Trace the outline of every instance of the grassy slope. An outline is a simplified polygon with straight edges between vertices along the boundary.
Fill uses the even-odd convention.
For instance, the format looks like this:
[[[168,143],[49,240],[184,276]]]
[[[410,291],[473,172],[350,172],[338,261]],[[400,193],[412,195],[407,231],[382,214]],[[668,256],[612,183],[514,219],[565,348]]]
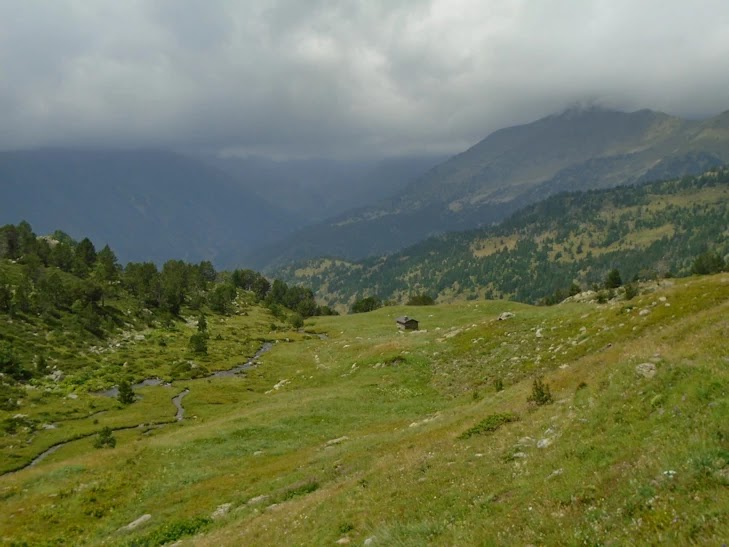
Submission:
[[[420,545],[424,544],[656,542],[717,544],[729,534],[724,516],[729,509],[729,347],[729,274],[675,281],[631,300],[602,306],[573,303],[543,309],[507,302],[479,302],[423,308],[385,308],[365,315],[311,319],[306,328],[330,334],[327,340],[298,335],[278,344],[245,379],[185,381],[191,392],[185,399],[188,420],[159,430],[118,432],[116,449],[92,450],[90,438],[67,445],[34,468],[0,478],[0,539],[8,541],[127,544],[132,539],[174,538],[197,517],[208,517],[222,504],[231,503],[229,514],[202,528],[193,541],[201,545],[328,544],[347,536],[356,544],[373,535],[380,544]],[[143,400],[117,413],[132,422],[152,412],[173,414],[170,402],[149,387]],[[520,418],[492,433],[459,439],[459,435],[493,413],[513,412]],[[526,402],[533,376],[543,373],[555,396],[556,403],[532,409]],[[419,317],[424,333],[399,334],[392,319],[404,313]],[[657,375],[649,380],[635,374],[637,363],[655,362]],[[153,518],[133,532],[119,532],[119,528],[148,512]],[[236,315],[229,322],[242,329],[250,318]],[[505,390],[497,393],[491,386],[496,376],[504,380]],[[501,323],[495,319],[505,309],[517,315]],[[269,499],[249,503],[262,494]]]

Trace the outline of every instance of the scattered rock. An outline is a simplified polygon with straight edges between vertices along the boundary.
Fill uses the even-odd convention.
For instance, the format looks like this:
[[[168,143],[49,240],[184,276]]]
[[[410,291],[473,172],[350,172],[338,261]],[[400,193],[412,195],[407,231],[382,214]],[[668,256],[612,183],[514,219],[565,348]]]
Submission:
[[[544,439],[540,439],[537,443],[537,448],[543,449],[549,447],[553,442],[554,441],[550,438],[542,438]]]
[[[326,447],[337,445],[347,440],[349,440],[349,436],[343,436],[338,438],[337,438],[327,441],[325,444]]]
[[[652,311],[649,309],[643,309],[639,311],[639,316],[647,316]]]
[[[350,538],[345,536],[336,541],[336,544],[349,544],[351,540],[350,539]]]
[[[215,520],[221,518],[226,515],[227,515],[231,508],[233,503],[226,503],[217,507],[215,511],[211,514],[211,518]]]
[[[653,378],[656,374],[657,370],[655,364],[650,362],[646,362],[640,364],[635,367],[636,374],[645,378],[649,379]]]
[[[260,495],[255,497],[248,500],[247,505],[254,505],[263,503],[269,500],[269,496],[267,495]]]
[[[125,526],[120,529],[121,530],[131,531],[137,528],[152,518],[151,514],[144,514],[132,522]]]
[[[507,311],[508,312],[504,312],[499,315],[498,320],[501,321],[509,319],[515,317],[515,314]]]
[[[542,338],[543,336],[543,330],[542,328],[538,328],[535,334],[536,338]]]
[[[439,418],[441,416],[437,414],[435,415],[430,417],[424,418],[424,419],[417,422],[414,422],[410,424],[409,425],[410,428],[417,427],[431,422]]]
[[[63,372],[59,370],[55,370],[48,375],[48,376],[51,380],[55,382],[59,382],[63,380],[64,376]]]
[[[529,456],[526,453],[522,452],[516,452],[512,454],[512,457],[515,459],[525,459]]]
[[[534,445],[534,439],[530,437],[526,436],[521,438],[516,442],[517,446],[530,446]]]
[[[363,543],[364,547],[365,546],[373,545],[375,543],[376,539],[375,535],[370,537],[366,538]]]
[[[563,474],[563,468],[560,468],[555,470],[546,478],[549,480],[554,478]]]
[[[284,379],[275,384],[272,389],[265,392],[267,394],[269,394],[280,389],[289,383],[289,379]]]
[[[78,399],[78,395],[75,393],[69,393],[67,396],[68,400],[69,399],[75,400]]]

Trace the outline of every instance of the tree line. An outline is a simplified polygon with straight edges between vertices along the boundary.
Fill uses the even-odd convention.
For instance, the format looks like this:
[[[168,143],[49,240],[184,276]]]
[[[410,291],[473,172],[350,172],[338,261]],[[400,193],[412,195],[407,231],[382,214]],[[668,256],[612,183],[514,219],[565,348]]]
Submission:
[[[99,336],[122,323],[118,308],[105,305],[108,300],[130,299],[138,314],[144,310],[173,317],[179,315],[183,306],[198,311],[205,305],[218,314],[231,314],[239,290],[248,292],[255,302],[263,303],[281,317],[283,308],[290,310],[302,318],[333,313],[331,309],[317,305],[311,289],[289,285],[279,280],[269,281],[264,275],[249,269],[237,269],[231,272],[217,272],[210,260],[193,264],[178,260],[167,260],[160,269],[154,262],[130,262],[124,267],[120,265],[115,254],[107,244],[99,252],[88,237],[78,241],[59,231],[49,236],[38,237],[25,220],[17,225],[10,224],[0,227],[0,258],[19,265],[19,269],[0,268],[0,312],[15,317],[21,314],[37,314],[52,322],[62,312],[71,312],[83,328]]]

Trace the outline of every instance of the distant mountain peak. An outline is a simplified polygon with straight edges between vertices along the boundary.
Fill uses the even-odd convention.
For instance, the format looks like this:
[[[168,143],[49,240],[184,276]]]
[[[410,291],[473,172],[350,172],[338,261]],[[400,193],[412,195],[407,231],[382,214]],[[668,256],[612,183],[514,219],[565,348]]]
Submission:
[[[619,113],[620,111],[613,108],[609,108],[596,102],[584,101],[579,101],[570,104],[565,109],[558,113],[553,115],[555,117],[568,119],[583,116],[587,114],[604,113]]]

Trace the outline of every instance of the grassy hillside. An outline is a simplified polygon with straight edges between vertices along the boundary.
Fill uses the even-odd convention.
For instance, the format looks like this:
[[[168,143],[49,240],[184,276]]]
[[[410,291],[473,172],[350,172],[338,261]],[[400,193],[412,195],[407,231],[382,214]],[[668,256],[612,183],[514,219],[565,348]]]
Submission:
[[[41,403],[32,399],[20,410],[29,420],[57,424],[56,429],[38,428],[29,445],[36,451],[49,435],[72,435],[77,422],[97,426],[144,423],[175,414],[169,397],[187,387],[185,420],[159,429],[144,427],[115,432],[117,447],[94,449],[90,437],[66,444],[32,468],[0,477],[0,536],[4,542],[130,545],[155,545],[179,540],[194,545],[316,545],[340,543],[387,545],[552,544],[719,544],[729,536],[729,397],[728,338],[729,274],[642,284],[635,299],[604,304],[575,303],[543,308],[499,300],[422,308],[388,307],[364,315],[310,318],[305,327],[309,333],[281,333],[280,341],[244,377],[199,379],[138,390],[143,399],[120,409],[91,394]],[[261,332],[254,315],[237,313],[217,325],[231,362],[251,354],[247,346],[237,346],[239,331]],[[5,433],[3,464],[18,451],[28,455],[26,432]],[[133,338],[118,349],[120,359],[147,351],[156,331],[141,341]],[[550,388],[552,401],[542,405],[528,402],[538,376]],[[393,318],[404,314],[421,319],[421,332],[400,333]],[[15,411],[1,413],[3,422],[14,419]]]
[[[532,303],[568,288],[574,281],[585,289],[602,282],[610,268],[618,268],[626,282],[637,277],[647,279],[667,275],[686,275],[691,272],[693,259],[709,249],[724,255],[729,253],[729,171],[718,169],[700,176],[585,192],[562,193],[521,210],[500,225],[475,231],[451,233],[433,238],[389,256],[372,258],[357,262],[327,259],[311,260],[280,269],[277,274],[288,280],[311,286],[322,300],[346,309],[355,298],[370,295],[402,302],[410,295],[425,292],[445,302],[461,298],[508,298]]]

